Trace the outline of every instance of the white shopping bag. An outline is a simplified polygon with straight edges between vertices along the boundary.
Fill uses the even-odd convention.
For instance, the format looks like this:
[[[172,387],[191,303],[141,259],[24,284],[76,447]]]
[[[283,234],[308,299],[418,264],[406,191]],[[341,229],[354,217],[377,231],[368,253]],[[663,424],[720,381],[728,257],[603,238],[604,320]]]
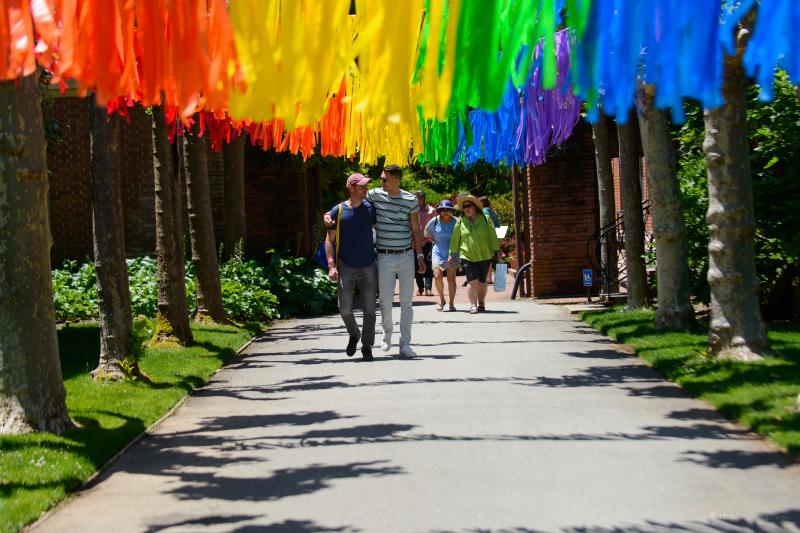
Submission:
[[[495,292],[503,292],[506,290],[508,269],[508,265],[504,263],[498,263],[495,267],[494,283],[493,284]]]

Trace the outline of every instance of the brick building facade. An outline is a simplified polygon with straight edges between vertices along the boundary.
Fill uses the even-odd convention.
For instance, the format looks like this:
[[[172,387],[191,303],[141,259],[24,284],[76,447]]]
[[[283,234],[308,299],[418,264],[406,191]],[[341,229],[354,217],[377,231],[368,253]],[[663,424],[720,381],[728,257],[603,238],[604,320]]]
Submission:
[[[294,157],[284,154],[270,154],[248,145],[245,150],[245,187],[248,249],[258,252],[271,247],[288,248],[295,254],[307,254],[315,248],[314,230],[319,223],[321,206],[319,171],[314,167],[305,167]],[[55,98],[53,116],[61,126],[64,142],[52,143],[47,153],[50,176],[50,218],[53,241],[51,260],[53,265],[58,265],[66,259],[82,260],[92,257],[91,163],[89,113],[90,99],[69,96]],[[120,146],[126,249],[128,257],[155,253],[154,178],[152,160],[151,121],[143,108],[137,106],[130,109],[130,121],[121,129]],[[210,151],[208,165],[215,232],[219,243],[224,233],[223,178],[222,155]],[[184,213],[184,227],[188,230],[188,219]]]
[[[597,200],[597,184],[591,127],[583,121],[577,125],[573,134],[544,164],[534,167],[528,166],[528,199],[530,222],[530,232],[529,236],[532,278],[532,297],[546,297],[579,294],[586,291],[582,284],[582,269],[589,267],[586,250],[587,240],[599,227],[599,214]]]
[[[575,128],[572,136],[542,165],[527,168],[528,203],[530,220],[529,229],[532,294],[534,298],[585,294],[586,289],[583,285],[582,269],[592,267],[588,257],[588,239],[599,230],[598,188],[591,126],[582,120]],[[616,130],[612,128],[610,134],[616,212],[618,216],[622,214],[620,190],[619,161],[617,155]],[[646,170],[640,153],[640,178],[642,182],[643,199],[649,198]],[[599,280],[595,271],[593,291],[595,295],[599,289]],[[645,231],[652,231],[652,220],[647,218]]]

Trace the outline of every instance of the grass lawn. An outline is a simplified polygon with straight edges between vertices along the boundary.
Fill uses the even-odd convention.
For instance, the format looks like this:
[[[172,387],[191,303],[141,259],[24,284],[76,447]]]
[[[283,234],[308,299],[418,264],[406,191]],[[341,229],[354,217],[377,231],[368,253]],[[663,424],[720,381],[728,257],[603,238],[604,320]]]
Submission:
[[[17,436],[0,436],[0,532],[14,531],[37,518],[41,513],[63,498],[89,477],[121,448],[163,415],[192,390],[204,384],[217,369],[232,358],[237,350],[257,332],[257,327],[237,328],[230,326],[193,326],[195,346],[174,350],[146,350],[140,361],[141,369],[152,378],[153,383],[131,382],[93,382],[89,373],[97,364],[99,356],[99,327],[95,324],[67,326],[58,332],[59,345],[70,416],[80,424],[80,428],[69,430],[62,435],[32,434]]]
[[[768,336],[775,354],[757,362],[747,363],[712,358],[706,353],[707,323],[698,325],[692,332],[658,332],[652,326],[655,312],[651,310],[625,312],[620,306],[606,311],[581,313],[581,319],[610,337],[633,347],[646,362],[667,378],[679,384],[691,394],[712,404],[723,414],[771,440],[794,454],[800,454],[800,414],[795,409],[795,402],[800,390],[800,327],[770,326]]]

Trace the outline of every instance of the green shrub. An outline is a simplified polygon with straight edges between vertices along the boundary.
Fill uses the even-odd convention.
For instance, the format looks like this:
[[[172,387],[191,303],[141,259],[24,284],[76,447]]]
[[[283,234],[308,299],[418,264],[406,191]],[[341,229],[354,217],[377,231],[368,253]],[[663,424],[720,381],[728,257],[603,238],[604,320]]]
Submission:
[[[62,268],[54,270],[52,274],[52,281],[54,296],[54,304],[57,321],[66,321],[89,320],[97,317],[98,311],[95,267],[93,262],[89,262],[79,265],[77,261],[69,260],[64,262]]]
[[[336,284],[327,279],[327,275],[303,258],[284,257],[270,250],[267,261],[243,260],[240,255],[219,266],[224,309],[230,318],[240,322],[269,322],[275,318],[303,315],[316,315],[336,311]],[[95,266],[91,261],[79,265],[77,261],[66,261],[62,267],[52,272],[56,318],[59,322],[98,319],[98,312]],[[158,302],[156,273],[157,267],[156,260],[150,256],[127,260],[132,311],[134,316],[156,317]],[[188,261],[185,266],[185,282],[189,312],[195,311],[196,289],[193,264]]]
[[[278,297],[280,317],[318,315],[335,311],[337,307],[337,288],[335,283],[329,279],[324,272],[306,259],[294,257],[284,257],[273,250],[267,251],[269,262],[266,268],[270,290]]]
[[[157,292],[156,269],[156,260],[151,257],[141,257],[127,260],[129,279],[132,312],[135,317],[141,315],[149,317],[156,316],[158,299]]]
[[[220,266],[220,275],[222,284],[223,306],[230,319],[243,322],[269,322],[278,315],[277,311],[279,304],[277,297],[269,290],[269,283],[263,267],[254,260],[244,262],[240,256],[236,256]]]
[[[513,227],[514,221],[513,201],[511,193],[505,193],[507,194],[498,195],[490,197],[489,198],[492,208],[496,210],[500,218],[501,225],[507,225]]]

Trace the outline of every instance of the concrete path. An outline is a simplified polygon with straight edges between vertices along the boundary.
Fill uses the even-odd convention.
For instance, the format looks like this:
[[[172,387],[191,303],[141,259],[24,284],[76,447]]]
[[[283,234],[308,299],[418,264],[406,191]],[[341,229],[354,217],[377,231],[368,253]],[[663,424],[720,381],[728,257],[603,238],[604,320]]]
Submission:
[[[705,532],[800,531],[800,468],[755,436],[722,419],[705,404],[693,399],[558,307],[519,302],[492,302],[486,314],[438,313],[432,304],[415,306],[414,344],[420,356],[414,360],[396,360],[376,350],[377,360],[369,364],[344,356],[345,335],[338,316],[281,323],[248,349],[247,355],[216,375],[211,383],[124,455],[92,486],[37,526],[37,531],[270,531],[305,532],[334,531],[605,532],[700,531]]]

